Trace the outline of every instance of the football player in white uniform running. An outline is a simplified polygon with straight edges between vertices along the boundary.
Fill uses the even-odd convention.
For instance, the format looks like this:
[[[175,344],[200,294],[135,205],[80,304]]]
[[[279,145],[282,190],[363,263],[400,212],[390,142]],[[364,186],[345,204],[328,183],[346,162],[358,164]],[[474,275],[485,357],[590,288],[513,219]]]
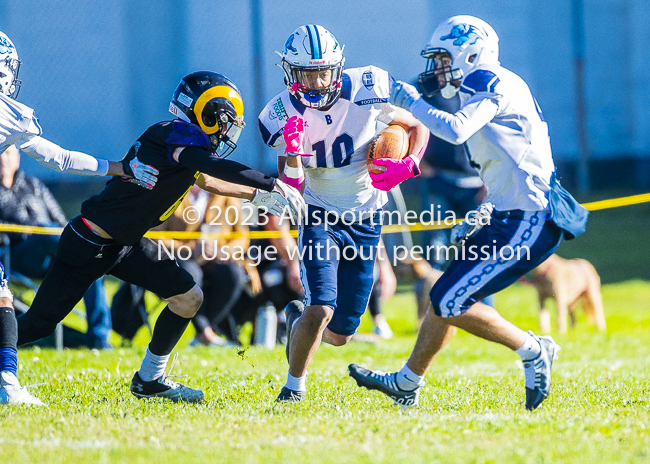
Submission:
[[[268,103],[259,117],[259,126],[265,144],[278,150],[278,168],[283,181],[303,190],[309,213],[299,227],[298,241],[300,257],[301,279],[305,292],[305,303],[294,301],[287,306],[287,356],[289,363],[288,381],[276,400],[283,402],[296,402],[304,398],[307,367],[321,341],[336,346],[344,345],[352,338],[365,311],[372,286],[375,255],[381,232],[381,209],[387,200],[386,191],[408,178],[419,174],[418,164],[430,132],[409,113],[388,103],[392,78],[386,71],[372,66],[343,71],[343,48],[330,32],[318,25],[306,25],[298,28],[287,40],[281,57],[287,88]],[[369,144],[376,134],[389,124],[400,124],[410,135],[409,155],[402,160],[380,160],[387,170],[370,178],[366,163]]]
[[[481,205],[471,219],[456,226],[451,234],[463,247],[456,258],[431,290],[433,311],[429,311],[421,326],[415,347],[408,361],[399,372],[389,373],[369,370],[355,364],[349,366],[350,374],[360,386],[381,391],[405,408],[417,405],[422,380],[433,359],[449,340],[455,326],[482,338],[509,347],[521,357],[525,369],[526,409],[536,409],[551,391],[551,366],[559,348],[550,337],[539,337],[530,332],[525,332],[506,320],[493,308],[479,301],[505,288],[542,262],[556,250],[563,236],[570,240],[584,231],[587,213],[556,181],[547,125],[537,104],[525,82],[514,73],[500,66],[498,59],[498,38],[494,30],[482,20],[469,16],[455,16],[445,21],[436,28],[422,55],[428,59],[427,70],[419,76],[421,88],[430,93],[441,91],[444,98],[450,98],[460,91],[461,108],[454,114],[435,109],[424,101],[414,87],[399,81],[391,89],[391,102],[410,111],[437,136],[453,144],[467,143],[471,163],[489,190],[488,203]]]
[[[20,64],[15,46],[5,34],[0,31],[0,153],[4,152],[9,146],[14,145],[35,159],[40,163],[55,170],[85,175],[104,176],[121,176],[133,178],[132,181],[145,188],[152,189],[156,182],[158,173],[155,168],[141,164],[136,160],[129,165],[95,158],[85,153],[69,151],[41,137],[42,131],[39,122],[32,109],[14,100],[18,94],[21,83],[18,79]],[[2,264],[0,262],[0,404],[22,404],[43,405],[41,401],[30,394],[25,387],[21,387],[16,377],[17,367],[17,328],[13,305],[13,299]]]

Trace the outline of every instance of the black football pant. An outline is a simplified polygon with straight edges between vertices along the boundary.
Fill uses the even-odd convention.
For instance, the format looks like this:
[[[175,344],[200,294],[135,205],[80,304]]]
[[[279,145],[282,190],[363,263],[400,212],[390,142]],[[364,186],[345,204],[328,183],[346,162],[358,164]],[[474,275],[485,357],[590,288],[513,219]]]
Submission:
[[[140,286],[165,298],[186,293],[195,285],[190,274],[181,268],[163,252],[159,252],[157,244],[151,240],[144,238],[135,246],[123,246],[112,240],[99,237],[88,228],[79,216],[71,221],[65,228],[61,236],[54,261],[44,279],[28,312],[18,318],[18,345],[32,342],[51,334],[59,322],[63,320],[80,300],[92,283],[104,274],[109,274],[127,282]]]

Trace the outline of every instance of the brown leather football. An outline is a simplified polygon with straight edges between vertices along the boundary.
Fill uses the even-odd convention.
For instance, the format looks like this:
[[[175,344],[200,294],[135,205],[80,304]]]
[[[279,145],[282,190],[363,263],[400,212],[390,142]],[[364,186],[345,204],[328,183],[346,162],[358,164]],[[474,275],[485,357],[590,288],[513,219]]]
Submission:
[[[401,159],[408,154],[409,144],[409,136],[405,129],[398,125],[394,124],[390,126],[378,133],[372,141],[368,150],[367,165],[369,172],[377,174],[383,172],[386,168],[382,166],[377,166],[373,164],[373,160],[381,158],[386,158]]]

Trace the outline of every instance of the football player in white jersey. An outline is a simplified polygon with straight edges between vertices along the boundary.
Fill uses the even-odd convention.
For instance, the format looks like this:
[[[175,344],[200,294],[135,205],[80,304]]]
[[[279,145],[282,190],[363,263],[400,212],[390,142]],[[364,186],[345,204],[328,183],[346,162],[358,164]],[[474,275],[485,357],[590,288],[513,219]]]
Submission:
[[[283,180],[303,191],[308,210],[307,218],[299,225],[299,246],[301,279],[305,292],[305,303],[294,301],[287,306],[287,357],[290,365],[287,382],[276,400],[295,403],[304,397],[307,368],[321,341],[337,346],[345,345],[354,335],[367,304],[373,281],[374,258],[381,232],[381,209],[387,200],[386,191],[408,178],[419,174],[418,165],[428,138],[429,131],[405,110],[388,103],[392,77],[385,71],[373,66],[344,70],[343,48],[330,32],[318,24],[298,27],[287,40],[281,57],[287,88],[268,103],[259,117],[259,127],[265,144],[278,150],[278,168]],[[369,144],[376,134],[389,124],[399,124],[409,132],[410,144],[409,155],[401,160],[380,160],[386,171],[370,177],[366,164]]]
[[[526,409],[536,409],[551,391],[551,366],[559,348],[551,337],[539,337],[530,332],[525,332],[503,318],[497,311],[479,300],[506,287],[548,258],[557,248],[562,238],[572,239],[584,231],[587,213],[561,186],[555,177],[547,124],[529,88],[519,76],[501,66],[498,60],[498,38],[493,28],[480,19],[469,16],[456,16],[440,23],[421,55],[428,60],[426,71],[419,76],[420,87],[428,94],[441,92],[443,97],[450,98],[460,92],[461,108],[453,114],[432,108],[412,85],[397,81],[391,90],[391,102],[410,111],[438,137],[454,144],[467,143],[470,161],[489,190],[487,202],[452,230],[452,238],[462,245],[458,256],[431,290],[432,307],[422,324],[416,345],[408,361],[399,372],[389,373],[368,370],[354,364],[349,366],[350,374],[360,386],[381,391],[405,408],[417,405],[419,392],[424,375],[436,355],[447,343],[455,326],[482,338],[509,347],[521,357],[525,370]],[[472,255],[472,248],[482,253]],[[483,254],[483,245],[490,251]]]
[[[42,164],[55,170],[85,175],[130,177],[132,181],[145,188],[150,189],[155,185],[158,173],[156,169],[133,160],[129,165],[95,158],[85,153],[69,151],[41,137],[42,131],[39,122],[32,109],[14,100],[18,94],[21,83],[18,79],[20,64],[15,46],[5,34],[0,31],[0,153],[4,152],[9,146],[14,145]],[[13,299],[2,264],[0,262],[0,404],[25,404],[42,405],[42,402],[30,394],[26,388],[21,387],[16,377],[17,361],[17,328],[13,305]]]

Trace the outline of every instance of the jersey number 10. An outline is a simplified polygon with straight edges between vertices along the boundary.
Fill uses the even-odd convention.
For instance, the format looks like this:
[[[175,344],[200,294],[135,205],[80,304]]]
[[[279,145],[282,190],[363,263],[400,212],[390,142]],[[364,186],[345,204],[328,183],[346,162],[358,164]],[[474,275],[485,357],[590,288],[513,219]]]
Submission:
[[[346,166],[350,164],[352,154],[354,153],[354,145],[352,137],[346,133],[341,133],[334,141],[332,145],[332,156],[333,166],[328,166],[327,163],[325,141],[323,140],[313,144],[311,149],[316,152],[317,168],[338,168]]]

